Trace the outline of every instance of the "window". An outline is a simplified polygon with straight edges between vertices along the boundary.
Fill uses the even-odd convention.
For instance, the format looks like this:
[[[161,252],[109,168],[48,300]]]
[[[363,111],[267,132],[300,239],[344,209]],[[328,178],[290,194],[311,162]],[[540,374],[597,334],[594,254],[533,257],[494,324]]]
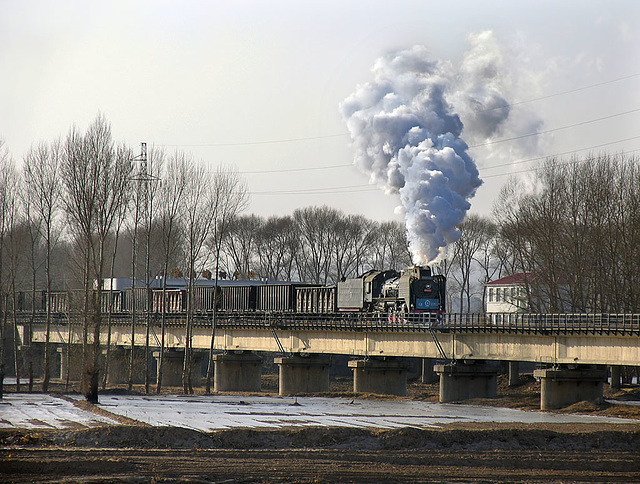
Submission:
[[[489,288],[488,291],[488,302],[493,302],[493,288]]]

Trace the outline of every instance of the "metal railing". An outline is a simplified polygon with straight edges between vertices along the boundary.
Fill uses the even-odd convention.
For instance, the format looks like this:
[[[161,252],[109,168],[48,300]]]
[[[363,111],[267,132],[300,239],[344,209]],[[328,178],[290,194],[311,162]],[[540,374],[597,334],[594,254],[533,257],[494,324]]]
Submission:
[[[609,313],[583,314],[492,313],[448,314],[422,313],[403,314],[363,313],[357,312],[311,313],[252,311],[218,311],[216,326],[222,329],[238,328],[339,331],[467,333],[508,333],[557,335],[568,334],[640,336],[640,314],[613,314]],[[211,312],[201,311],[194,314],[194,325],[198,327],[210,327],[212,323]],[[167,313],[167,324],[171,327],[179,327],[185,324],[186,314],[182,312]],[[130,324],[130,313],[121,312],[112,314],[112,324],[121,326]],[[54,324],[66,324],[69,316],[65,313],[53,313]],[[34,323],[44,322],[44,314],[37,313]],[[153,317],[152,324],[157,325],[160,318]]]

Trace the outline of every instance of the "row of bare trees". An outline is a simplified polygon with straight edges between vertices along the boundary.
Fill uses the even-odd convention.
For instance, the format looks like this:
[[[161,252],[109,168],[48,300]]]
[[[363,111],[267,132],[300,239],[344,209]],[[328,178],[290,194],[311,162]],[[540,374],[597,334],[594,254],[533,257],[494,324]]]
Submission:
[[[100,280],[131,276],[133,283],[149,286],[155,276],[182,275],[191,287],[204,271],[218,277],[294,280],[330,284],[373,268],[398,270],[411,265],[404,227],[398,222],[377,223],[357,215],[348,215],[326,206],[301,208],[288,215],[265,218],[243,213],[247,205],[246,185],[236,172],[224,166],[211,171],[184,153],[152,148],[137,155],[128,147],[113,140],[108,120],[99,115],[84,133],[73,127],[65,138],[31,147],[18,171],[6,148],[0,143],[0,223],[1,365],[8,351],[18,352],[18,331],[15,316],[20,292],[30,292],[34,301],[39,292],[83,288],[81,319],[84,360],[83,389],[89,401],[97,399],[101,325],[104,320]],[[528,305],[532,311],[637,311],[640,222],[640,174],[636,158],[625,155],[601,155],[582,160],[548,159],[526,183],[514,178],[504,185],[491,218],[471,214],[459,227],[461,239],[446,249],[434,270],[448,277],[448,306],[451,311],[468,312],[482,310],[484,303],[483,283],[517,271],[536,275],[527,291]],[[141,316],[145,319],[145,388],[150,391],[149,356],[150,341],[149,300],[134,301],[131,324],[131,357],[128,386],[133,385],[135,332]],[[184,392],[191,391],[192,306],[189,300],[185,327]],[[49,386],[51,366],[51,314],[47,303],[43,366],[43,390]],[[166,314],[162,316],[156,392],[161,390],[164,362]],[[213,364],[210,358],[207,374],[207,389],[211,381]],[[213,314],[211,358],[217,323]],[[14,348],[5,348],[8,340],[14,341]],[[107,366],[111,343],[107,340]],[[105,320],[111,325],[110,311]]]
[[[568,160],[548,159],[537,172],[536,181],[537,190],[525,192],[521,183],[513,181],[505,187],[500,199],[499,224],[506,249],[517,268],[537,274],[536,281],[532,288],[534,295],[532,302],[534,310],[589,312],[638,312],[640,301],[640,171],[638,156],[601,154]]]
[[[404,269],[412,263],[403,226],[397,222],[386,222],[378,223],[358,215],[348,215],[327,206],[314,207],[297,208],[291,216],[272,216],[267,219],[254,215],[236,217],[229,226],[228,236],[224,241],[222,264],[226,273],[240,279],[254,277],[272,280],[299,280],[321,284],[333,284],[344,277],[353,277],[373,268]]]
[[[138,280],[149,286],[151,274],[167,273],[170,267],[182,267],[191,285],[206,264],[211,263],[212,247],[221,247],[224,228],[246,205],[246,187],[236,172],[223,166],[212,172],[182,153],[167,155],[159,149],[135,157],[128,147],[113,140],[109,123],[99,115],[84,133],[73,127],[65,138],[31,148],[24,158],[22,171],[17,170],[7,150],[0,144],[0,287],[2,295],[2,352],[6,350],[7,328],[17,331],[16,310],[21,304],[17,296],[28,290],[34,302],[41,291],[83,288],[84,297],[81,310],[83,354],[82,390],[89,401],[97,401],[101,327],[103,319],[103,280],[108,276],[131,276],[133,283]],[[51,364],[50,332],[51,320],[50,304],[46,304],[46,335],[43,354],[43,391],[49,386]],[[123,252],[118,245],[130,247],[130,271],[123,269]],[[133,302],[134,308],[148,309],[149,300]],[[14,343],[13,353],[17,356],[19,339],[17,333],[10,338]],[[132,317],[132,345],[135,340],[136,314],[134,310]],[[185,337],[189,342],[191,319],[188,318]],[[15,374],[20,375],[19,358],[15,356]],[[149,323],[147,319],[146,349],[149,349]],[[146,365],[146,385],[149,390],[149,369]],[[30,267],[31,278],[25,277],[25,267]],[[14,319],[11,325],[6,324],[10,314]],[[119,243],[123,232],[126,244]]]
[[[526,179],[512,177],[502,188],[491,217],[469,215],[459,228],[462,235],[459,241],[449,247],[440,263],[442,272],[448,275],[449,298],[456,293],[458,310],[464,312],[479,310],[485,305],[483,284],[503,276],[521,272],[526,274],[523,306],[534,312],[638,312],[640,307],[640,172],[638,156],[607,153],[571,159],[550,158],[546,160]]]
[[[83,299],[77,312],[80,321],[83,356],[82,389],[87,399],[96,402],[100,371],[106,379],[111,346],[111,309],[102,306],[104,286],[96,281],[130,276],[133,285],[149,285],[155,276],[182,276],[191,287],[202,273],[241,278],[247,277],[332,283],[342,277],[354,275],[372,267],[403,267],[410,264],[403,227],[396,223],[377,224],[360,216],[349,216],[324,206],[299,209],[291,216],[271,217],[241,216],[247,205],[246,185],[236,172],[226,167],[210,170],[181,151],[170,154],[155,148],[136,154],[130,148],[113,140],[109,122],[101,115],[84,132],[73,126],[66,137],[32,147],[24,157],[20,171],[2,144],[0,154],[0,291],[2,295],[2,352],[8,339],[14,342],[13,354],[18,355],[19,334],[6,339],[5,328],[17,331],[16,310],[23,304],[17,298],[27,292],[34,303],[42,292],[82,288]],[[134,347],[141,318],[145,318],[145,387],[148,392],[151,379],[149,373],[150,326],[148,300],[134,301],[131,323],[131,357],[128,382],[131,388],[134,377]],[[48,389],[52,368],[51,303],[47,305],[43,361],[43,391]],[[191,391],[192,302],[188,301],[185,329],[184,391]],[[160,392],[164,363],[166,317],[163,313],[156,390]],[[100,335],[107,328],[106,369],[100,369]],[[210,359],[207,377],[209,387],[212,375],[212,363]],[[15,357],[15,375],[20,375],[19,358]],[[68,336],[69,352],[72,338],[71,330]],[[108,328],[101,327],[106,318]]]

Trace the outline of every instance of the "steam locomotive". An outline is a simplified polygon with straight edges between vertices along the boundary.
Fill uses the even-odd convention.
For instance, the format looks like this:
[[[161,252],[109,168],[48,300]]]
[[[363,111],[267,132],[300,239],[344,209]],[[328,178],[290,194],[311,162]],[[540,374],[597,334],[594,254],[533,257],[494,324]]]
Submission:
[[[176,313],[185,311],[190,303],[194,312],[210,312],[215,307],[221,311],[251,311],[313,313],[352,312],[381,312],[385,313],[432,312],[441,313],[445,311],[445,297],[446,281],[443,275],[432,275],[430,268],[417,266],[400,272],[371,270],[358,277],[345,279],[332,286],[324,286],[295,282],[218,280],[217,284],[209,279],[198,279],[189,298],[185,279],[155,279],[150,287],[117,287],[112,281],[102,292],[102,312],[128,313],[134,308],[139,311],[163,312]],[[41,298],[29,298],[26,292],[19,299],[19,310],[30,311],[33,303],[37,310],[46,310],[47,299],[54,313],[69,313],[82,306],[83,292],[66,291],[53,293],[48,299],[43,292]],[[166,290],[161,287],[166,281]]]
[[[430,268],[416,266],[400,273],[393,271],[370,271],[357,278],[347,279],[337,284],[337,309],[341,311],[353,310],[362,311],[397,312],[403,313],[410,312],[445,312],[445,293],[446,281],[443,275],[432,275]]]

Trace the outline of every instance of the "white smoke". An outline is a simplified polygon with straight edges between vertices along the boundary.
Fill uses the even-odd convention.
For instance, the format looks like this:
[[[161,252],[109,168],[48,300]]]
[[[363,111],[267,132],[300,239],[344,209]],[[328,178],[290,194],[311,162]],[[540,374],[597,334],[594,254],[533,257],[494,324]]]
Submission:
[[[481,47],[483,38],[466,57],[460,69],[456,70],[448,63],[430,60],[425,46],[418,46],[383,57],[374,64],[372,81],[361,86],[341,104],[340,109],[352,136],[356,166],[388,193],[399,193],[414,264],[423,264],[435,260],[440,249],[461,237],[456,227],[461,223],[470,207],[469,201],[481,183],[476,165],[467,152],[468,146],[461,138],[463,123],[450,104],[449,97],[468,112],[481,112],[469,121],[481,130],[480,136],[491,136],[509,114],[508,104],[502,97],[496,83],[487,81],[496,77],[496,58]]]

